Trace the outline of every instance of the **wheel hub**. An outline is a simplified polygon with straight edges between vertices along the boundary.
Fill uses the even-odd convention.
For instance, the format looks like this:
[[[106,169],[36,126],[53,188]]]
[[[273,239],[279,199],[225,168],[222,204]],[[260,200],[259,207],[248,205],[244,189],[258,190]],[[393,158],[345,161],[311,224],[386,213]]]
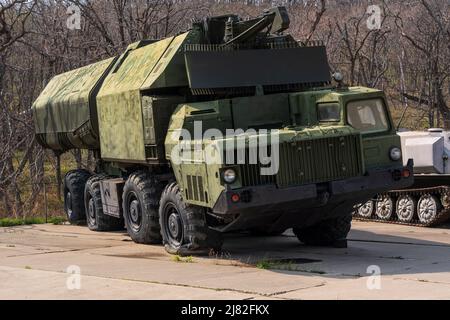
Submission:
[[[138,200],[133,200],[130,205],[130,215],[131,221],[134,225],[138,226],[140,225],[141,215],[140,204]]]
[[[95,211],[95,206],[93,198],[92,197],[89,201],[88,206],[88,213],[90,218],[94,220],[96,216]]]
[[[169,216],[168,223],[169,231],[172,238],[173,238],[179,241],[180,240],[181,228],[181,222],[178,214],[177,213],[173,213]]]
[[[164,231],[168,239],[172,246],[176,247],[180,246],[183,242],[183,222],[180,214],[177,209],[175,205],[170,203],[165,206],[164,211],[165,211],[164,216]]]

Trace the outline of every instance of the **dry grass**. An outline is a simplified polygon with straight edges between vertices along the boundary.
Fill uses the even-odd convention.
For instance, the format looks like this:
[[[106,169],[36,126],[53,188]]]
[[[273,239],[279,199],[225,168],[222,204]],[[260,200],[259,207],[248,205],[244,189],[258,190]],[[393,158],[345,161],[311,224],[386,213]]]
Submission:
[[[58,198],[56,171],[55,164],[47,157],[44,163],[44,180],[36,182],[38,185],[31,183],[29,163],[25,168],[18,182],[18,186],[20,190],[20,195],[24,206],[25,218],[37,218],[45,216],[45,205],[43,185],[44,181],[46,185],[48,212],[49,217],[59,217],[64,215],[63,208],[63,200]],[[76,163],[72,155],[69,153],[61,156],[61,166],[62,176],[64,177],[65,173],[76,168]],[[10,218],[16,216],[11,212],[7,212],[4,202],[0,202],[0,218]],[[30,199],[34,188],[39,188],[40,190],[38,197],[33,203],[30,203]],[[23,153],[18,152],[14,160],[14,165],[17,166],[21,160]],[[9,194],[11,198],[13,195]]]

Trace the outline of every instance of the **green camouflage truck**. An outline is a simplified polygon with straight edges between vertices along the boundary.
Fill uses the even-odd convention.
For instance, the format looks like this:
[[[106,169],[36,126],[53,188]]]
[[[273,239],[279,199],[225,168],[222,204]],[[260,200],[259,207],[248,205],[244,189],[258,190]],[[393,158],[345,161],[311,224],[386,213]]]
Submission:
[[[412,185],[412,161],[403,166],[400,140],[396,133],[383,92],[367,88],[345,87],[338,75],[333,86],[325,47],[319,42],[299,42],[286,32],[290,23],[286,8],[278,7],[267,11],[257,18],[244,20],[235,15],[212,17],[194,23],[189,31],[159,41],[146,40],[131,44],[124,54],[54,77],[33,105],[37,141],[45,147],[61,154],[72,149],[93,150],[97,161],[95,173],[77,169],[66,174],[64,181],[65,212],[71,222],[86,221],[92,231],[110,231],[124,228],[136,243],[164,244],[168,252],[175,254],[197,254],[220,250],[222,245],[221,234],[233,231],[245,231],[266,235],[279,234],[292,227],[299,240],[309,245],[333,245],[345,239],[350,230],[353,208],[378,193]]]

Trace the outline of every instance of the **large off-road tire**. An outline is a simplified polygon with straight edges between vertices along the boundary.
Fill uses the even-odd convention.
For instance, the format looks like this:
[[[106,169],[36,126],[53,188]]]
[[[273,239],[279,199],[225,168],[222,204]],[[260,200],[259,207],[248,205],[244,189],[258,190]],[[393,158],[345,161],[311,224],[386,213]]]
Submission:
[[[346,216],[324,221],[318,224],[311,227],[299,229],[294,227],[294,233],[302,243],[312,246],[331,246],[335,245],[339,241],[346,240],[347,236],[351,229],[352,219],[351,215]]]
[[[123,195],[123,209],[125,224],[129,235],[134,242],[141,244],[161,244],[162,240],[159,221],[159,203],[164,184],[158,181],[155,177],[148,173],[144,172],[137,172],[130,176],[125,185]]]
[[[159,212],[162,238],[167,252],[171,254],[184,256],[191,255],[202,255],[220,252],[223,242],[221,234],[209,228],[206,221],[205,209],[201,207],[191,205],[186,203],[183,198],[182,193],[179,187],[175,182],[166,187],[162,195],[161,199]]]
[[[70,223],[77,224],[86,219],[85,207],[84,200],[84,194],[85,186],[87,181],[91,175],[88,171],[84,170],[75,170],[66,174],[64,181],[64,210]]]
[[[95,175],[90,178],[86,183],[85,194],[86,219],[88,227],[92,231],[102,232],[111,231],[116,231],[123,230],[124,226],[123,220],[121,219],[110,216],[104,214],[103,209],[101,193],[100,182],[108,177],[104,175]]]

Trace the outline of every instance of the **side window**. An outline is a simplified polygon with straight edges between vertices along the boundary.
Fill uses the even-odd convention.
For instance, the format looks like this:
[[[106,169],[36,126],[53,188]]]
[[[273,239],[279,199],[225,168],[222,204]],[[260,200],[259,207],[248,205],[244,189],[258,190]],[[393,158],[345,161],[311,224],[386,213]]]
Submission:
[[[339,103],[321,103],[317,105],[318,114],[318,118],[319,122],[337,122],[341,121],[341,107]]]

